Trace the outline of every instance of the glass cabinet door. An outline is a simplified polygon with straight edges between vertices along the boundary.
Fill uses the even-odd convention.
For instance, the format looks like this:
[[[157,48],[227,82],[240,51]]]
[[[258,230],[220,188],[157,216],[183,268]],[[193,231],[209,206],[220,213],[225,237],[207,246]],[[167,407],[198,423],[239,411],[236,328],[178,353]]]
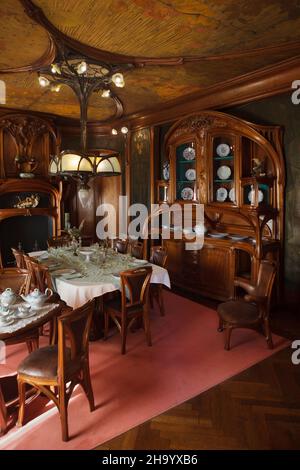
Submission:
[[[213,159],[212,172],[212,201],[218,203],[225,203],[234,204],[236,203],[235,184],[235,138],[230,136],[217,136],[213,137],[212,146]]]
[[[194,142],[188,142],[178,145],[176,148],[176,161],[175,165],[176,171],[176,189],[175,187],[176,200],[183,201],[192,201],[196,196],[195,191],[196,193],[196,147]]]

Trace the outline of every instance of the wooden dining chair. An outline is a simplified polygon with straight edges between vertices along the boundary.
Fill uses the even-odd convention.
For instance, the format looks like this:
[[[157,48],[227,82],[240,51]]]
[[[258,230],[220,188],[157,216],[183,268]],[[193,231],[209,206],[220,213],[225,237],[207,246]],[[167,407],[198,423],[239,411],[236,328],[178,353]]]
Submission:
[[[30,272],[31,280],[30,289],[35,289],[33,288],[37,287],[37,281],[35,277],[35,274],[33,270],[32,261],[38,261],[26,254],[23,255],[23,256],[26,267],[26,269]]]
[[[155,299],[159,306],[161,316],[165,316],[165,311],[163,295],[163,285],[161,284],[152,283],[150,286],[150,304],[153,309],[153,300]],[[167,251],[161,246],[155,246],[151,248],[150,262],[160,267],[165,268],[167,261]]]
[[[16,248],[11,248],[13,254],[16,262],[16,266],[19,268],[24,269],[26,269],[26,266],[24,258],[24,252],[20,250],[14,249]]]
[[[253,285],[243,279],[237,278],[234,282],[235,287],[239,287],[247,292],[243,299],[238,299],[222,303],[218,306],[219,324],[218,332],[225,330],[225,349],[230,350],[230,341],[232,330],[236,328],[249,328],[257,330],[264,334],[269,348],[273,348],[273,344],[269,322],[270,304],[272,290],[276,274],[276,265],[272,262],[263,259],[260,264],[256,285]]]
[[[116,239],[114,245],[115,248],[117,252],[122,254],[126,254],[128,249],[128,240]]]
[[[22,294],[26,295],[29,291],[31,279],[31,274],[27,269],[15,268],[4,268],[0,270],[0,291],[3,291],[7,288],[11,288],[16,294],[20,295]]]
[[[25,384],[29,384],[45,395],[54,402],[58,409],[60,415],[62,436],[63,441],[69,441],[68,422],[68,404],[75,386],[80,383],[89,401],[90,411],[95,410],[93,392],[91,383],[89,365],[89,335],[94,307],[93,299],[83,306],[64,315],[58,318],[58,345],[44,347],[35,351],[22,361],[18,368],[18,379],[19,399],[20,403],[18,421],[19,426],[23,426],[25,407]]]
[[[151,338],[148,303],[149,301],[149,288],[152,271],[152,267],[146,267],[137,269],[124,271],[120,273],[121,287],[121,295],[105,302],[103,307],[104,311],[104,339],[108,337],[109,319],[111,317],[118,329],[121,335],[121,354],[126,354],[126,339],[128,330],[138,318],[142,318],[148,346],[152,346]]]
[[[134,257],[138,259],[143,259],[143,256],[144,246],[142,242],[135,241],[135,242],[131,244],[131,249],[130,247],[131,255]]]
[[[42,264],[37,261],[36,259],[30,258],[31,269],[32,271],[32,275],[34,279],[35,287],[39,289],[40,291],[44,293],[47,288],[53,290],[53,285],[52,280],[48,266]]]
[[[68,246],[71,240],[71,238],[68,234],[64,234],[66,235],[56,237],[52,237],[48,238],[47,242],[48,248],[58,248]]]
[[[31,276],[29,271],[27,270],[16,268],[5,268],[0,270],[0,292],[4,291],[7,288],[11,288],[16,294],[20,295],[22,294],[27,295],[29,292],[31,281]],[[38,347],[39,343],[39,332],[37,327],[22,334],[14,336],[12,338],[5,340],[5,344],[8,345],[26,343],[29,352],[31,352]]]

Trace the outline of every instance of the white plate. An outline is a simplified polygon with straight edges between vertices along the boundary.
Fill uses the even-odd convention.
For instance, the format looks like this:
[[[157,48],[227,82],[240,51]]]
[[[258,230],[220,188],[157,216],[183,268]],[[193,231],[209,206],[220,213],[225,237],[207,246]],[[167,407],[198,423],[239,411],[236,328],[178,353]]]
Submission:
[[[221,157],[225,157],[229,155],[230,153],[230,146],[228,144],[222,143],[217,146],[216,151],[217,155]]]
[[[217,175],[220,179],[225,180],[229,178],[231,174],[231,168],[229,166],[223,165],[219,167],[217,171]]]
[[[214,238],[223,238],[227,236],[229,234],[227,233],[219,233],[215,232],[213,233],[209,233],[210,236]]]
[[[186,179],[190,181],[194,181],[196,178],[196,173],[195,169],[188,169],[185,174]]]
[[[72,269],[59,269],[57,270],[53,272],[52,271],[52,275],[56,276],[63,275],[68,275],[76,273],[76,270]]]
[[[233,187],[229,192],[229,197],[230,201],[235,202],[235,190]]]
[[[185,187],[181,192],[181,196],[183,200],[192,200],[194,195],[194,192],[192,188],[188,187]]]
[[[195,158],[195,149],[192,147],[188,147],[184,149],[183,154],[184,159],[188,160],[188,161],[196,159]]]
[[[0,326],[4,327],[10,325],[15,322],[15,318],[10,318],[6,320],[5,320],[2,318],[0,318]]]
[[[32,309],[27,312],[22,312],[18,311],[17,316],[19,318],[25,319],[28,318],[32,317],[36,315],[36,310],[32,310]]]
[[[244,240],[248,238],[247,236],[244,236],[232,234],[233,235],[229,235],[229,236],[232,240],[239,241]]]
[[[148,261],[147,260],[139,259],[135,259],[134,258],[133,263],[138,264],[148,264]]]
[[[228,193],[228,191],[223,186],[216,191],[216,200],[220,202],[224,202],[226,200]]]
[[[255,190],[250,190],[248,194],[248,199],[251,204],[254,204],[255,200]],[[260,190],[258,190],[258,203],[262,202],[264,198],[263,192]]]
[[[168,181],[169,179],[170,174],[169,171],[169,162],[164,162],[163,167],[163,176],[164,180]]]

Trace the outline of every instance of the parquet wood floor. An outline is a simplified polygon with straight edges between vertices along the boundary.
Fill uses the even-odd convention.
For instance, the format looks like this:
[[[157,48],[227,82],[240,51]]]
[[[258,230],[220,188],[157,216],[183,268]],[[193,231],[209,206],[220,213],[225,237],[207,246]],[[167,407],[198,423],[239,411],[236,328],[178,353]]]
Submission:
[[[291,361],[292,348],[287,348],[247,370],[188,401],[138,426],[98,447],[99,450],[133,449],[197,449],[201,450],[212,449],[300,449],[300,366],[293,365]],[[272,317],[272,327],[273,331],[291,339],[300,339],[300,304],[298,294],[288,297],[288,300],[274,311]],[[192,298],[211,307],[215,306],[213,302]]]

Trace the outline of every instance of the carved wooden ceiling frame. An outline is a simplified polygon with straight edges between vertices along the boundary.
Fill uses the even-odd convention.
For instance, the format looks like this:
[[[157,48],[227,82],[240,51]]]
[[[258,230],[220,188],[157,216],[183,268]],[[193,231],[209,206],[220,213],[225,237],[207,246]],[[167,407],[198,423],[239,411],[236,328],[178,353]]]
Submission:
[[[177,66],[188,63],[195,62],[206,62],[217,61],[227,59],[233,59],[258,56],[294,50],[295,54],[300,52],[300,41],[288,42],[276,45],[242,51],[237,51],[225,54],[205,56],[186,56],[164,57],[159,58],[155,57],[149,57],[125,55],[110,52],[90,46],[70,37],[62,32],[53,24],[48,19],[41,8],[35,5],[32,0],[19,0],[27,16],[46,30],[49,36],[49,44],[47,49],[42,56],[31,64],[25,66],[14,68],[8,68],[0,70],[0,74],[10,73],[33,72],[37,72],[44,69],[54,62],[61,49],[81,56],[92,62],[101,64],[106,63],[124,70],[134,68],[142,68],[146,66]],[[109,121],[120,118],[123,114],[123,104],[117,95],[112,93],[111,97],[115,104],[116,108],[115,115],[108,118]]]

